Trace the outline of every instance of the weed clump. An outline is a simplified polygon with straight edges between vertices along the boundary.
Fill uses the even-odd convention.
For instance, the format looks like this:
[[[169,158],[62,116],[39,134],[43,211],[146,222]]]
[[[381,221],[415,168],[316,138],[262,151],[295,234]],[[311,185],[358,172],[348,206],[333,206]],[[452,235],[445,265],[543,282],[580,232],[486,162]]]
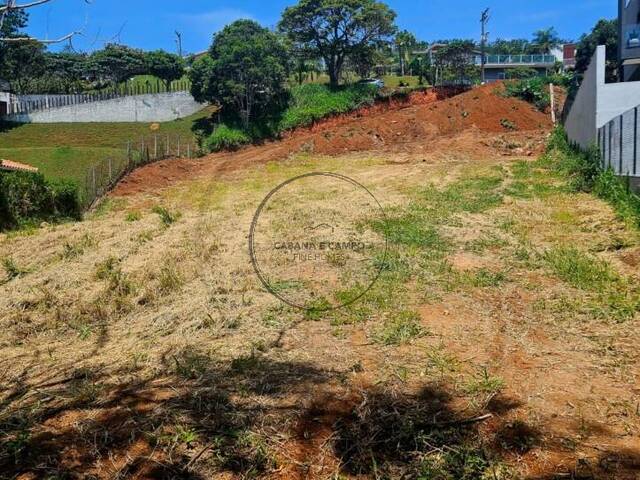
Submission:
[[[378,330],[374,336],[376,341],[385,345],[399,345],[407,343],[416,338],[426,334],[425,330],[420,324],[420,317],[418,313],[410,311],[401,311],[393,316],[391,320],[386,321],[383,327]]]
[[[172,212],[164,207],[160,206],[156,206],[151,210],[159,216],[163,226],[168,227],[177,221],[181,216],[181,212]]]

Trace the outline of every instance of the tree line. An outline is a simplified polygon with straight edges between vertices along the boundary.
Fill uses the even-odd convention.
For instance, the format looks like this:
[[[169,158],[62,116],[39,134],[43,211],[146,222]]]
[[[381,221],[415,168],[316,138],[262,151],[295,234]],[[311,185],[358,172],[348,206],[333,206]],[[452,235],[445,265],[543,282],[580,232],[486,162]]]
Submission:
[[[0,78],[10,82],[14,91],[18,93],[79,93],[98,90],[115,86],[137,75],[149,74],[155,76],[165,83],[167,90],[172,82],[183,77],[185,72],[185,62],[181,57],[161,50],[147,52],[120,44],[108,44],[102,49],[95,51],[90,54],[78,52],[68,47],[57,53],[47,51],[46,46],[36,40],[29,40],[17,42],[0,42]],[[15,38],[24,36],[23,29],[27,26],[28,14],[23,10],[8,13],[0,31],[0,37]]]

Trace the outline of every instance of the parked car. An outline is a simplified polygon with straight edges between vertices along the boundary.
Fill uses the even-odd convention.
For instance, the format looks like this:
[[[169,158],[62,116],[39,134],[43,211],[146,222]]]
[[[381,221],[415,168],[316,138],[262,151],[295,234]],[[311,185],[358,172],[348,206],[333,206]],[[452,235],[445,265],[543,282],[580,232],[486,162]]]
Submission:
[[[359,83],[363,84],[374,85],[380,89],[384,88],[385,85],[383,80],[379,79],[364,79],[359,82]]]

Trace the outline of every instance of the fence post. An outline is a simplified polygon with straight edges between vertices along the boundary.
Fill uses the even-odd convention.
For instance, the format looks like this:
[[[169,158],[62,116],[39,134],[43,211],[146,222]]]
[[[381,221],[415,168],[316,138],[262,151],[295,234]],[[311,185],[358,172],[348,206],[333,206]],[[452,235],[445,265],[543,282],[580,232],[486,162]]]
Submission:
[[[97,196],[96,177],[95,164],[92,168],[92,179],[93,193],[93,197],[92,202],[93,200]]]
[[[109,184],[111,184],[112,180],[112,160],[109,156],[108,160],[109,176]]]
[[[145,151],[145,146],[144,137],[141,137],[141,158],[144,163]]]
[[[555,101],[553,83],[550,83],[549,86],[550,91],[551,111],[551,116],[552,122],[555,126],[556,122]]]
[[[188,143],[187,146],[187,158],[191,159],[191,143]]]
[[[609,167],[611,166],[612,152],[612,131],[611,133],[612,122],[609,122],[608,125],[608,162],[607,166]]]
[[[180,152],[181,148],[180,141],[180,137],[178,134],[177,139],[177,157],[180,158]]]
[[[619,135],[620,137],[619,142],[619,174],[623,174],[623,126],[624,116],[620,114],[620,130]]]
[[[635,107],[634,112],[634,151],[633,168],[633,172],[635,176],[637,173],[637,151],[638,129],[638,107]]]
[[[156,133],[154,136],[154,159],[157,159],[158,141],[158,136]]]
[[[170,151],[170,138],[169,134],[167,134],[166,143],[166,149],[165,156],[168,157],[169,157]]]

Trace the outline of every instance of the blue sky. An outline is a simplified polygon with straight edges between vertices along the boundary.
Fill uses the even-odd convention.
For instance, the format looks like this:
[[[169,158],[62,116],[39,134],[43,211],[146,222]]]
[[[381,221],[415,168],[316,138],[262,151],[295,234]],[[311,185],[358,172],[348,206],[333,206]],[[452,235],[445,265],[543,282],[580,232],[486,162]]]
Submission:
[[[53,0],[50,4],[32,9],[29,32],[40,38],[54,38],[81,27],[85,34],[74,41],[75,49],[90,50],[102,47],[107,42],[116,39],[123,43],[145,49],[161,48],[172,51],[176,50],[174,30],[182,31],[184,52],[202,51],[209,46],[212,33],[237,18],[251,18],[266,26],[275,26],[283,9],[296,0],[184,0],[180,1],[158,0],[92,0],[89,6],[82,0]],[[502,38],[530,37],[533,31],[554,25],[563,38],[576,39],[591,28],[599,18],[614,18],[617,14],[617,0],[388,0],[387,2],[398,14],[397,25],[415,33],[418,38],[429,41],[444,38],[479,38],[479,12],[486,7],[491,7],[492,16],[489,28],[491,39]]]

